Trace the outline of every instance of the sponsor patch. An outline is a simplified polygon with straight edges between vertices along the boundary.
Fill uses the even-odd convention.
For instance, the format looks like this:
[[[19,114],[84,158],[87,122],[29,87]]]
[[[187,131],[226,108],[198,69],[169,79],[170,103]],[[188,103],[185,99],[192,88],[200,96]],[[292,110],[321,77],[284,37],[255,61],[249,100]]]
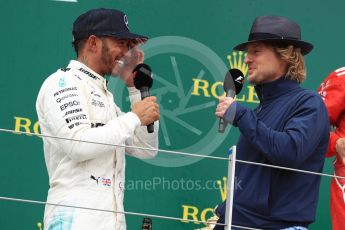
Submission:
[[[100,101],[93,99],[92,98],[92,103],[91,104],[97,107],[105,107],[104,103]]]
[[[66,85],[65,78],[63,77],[59,79],[59,87],[65,87]]]
[[[91,128],[95,128],[100,127],[106,125],[102,123],[91,123]]]
[[[111,186],[111,179],[106,178],[102,178],[102,185],[109,187]]]
[[[97,93],[96,92],[94,89],[92,92],[91,90],[91,94],[95,96],[96,97],[100,97],[98,98],[102,97]]]
[[[69,87],[58,91],[54,93],[54,97],[59,96],[59,95],[64,93],[68,91],[77,90],[77,87]]]
[[[83,69],[85,68],[80,68],[79,71],[81,71],[83,73],[96,80],[100,80],[100,78],[96,76],[87,70]]]
[[[73,129],[73,128],[82,124],[88,124],[85,122],[77,122],[68,126],[69,129]]]
[[[85,114],[82,114],[78,115],[68,118],[65,119],[67,123],[69,123],[73,121],[79,120],[83,120],[88,118],[87,117]]]
[[[58,103],[60,103],[64,100],[68,98],[78,96],[78,94],[69,94],[67,95],[66,95],[60,98],[57,98],[56,101]]]
[[[102,185],[108,187],[110,187],[112,184],[112,180],[108,178],[104,178],[98,177],[96,178],[95,176],[91,175],[90,177],[91,179],[96,181],[97,185]]]
[[[60,106],[61,111],[62,111],[68,108],[69,107],[73,107],[81,104],[80,103],[80,102],[75,100],[73,101],[71,101]]]
[[[84,110],[82,108],[78,108],[76,109],[75,109],[67,111],[66,112],[64,116],[65,116],[76,113],[81,112]]]
[[[70,68],[61,68],[60,70],[64,72],[66,72],[70,70]]]

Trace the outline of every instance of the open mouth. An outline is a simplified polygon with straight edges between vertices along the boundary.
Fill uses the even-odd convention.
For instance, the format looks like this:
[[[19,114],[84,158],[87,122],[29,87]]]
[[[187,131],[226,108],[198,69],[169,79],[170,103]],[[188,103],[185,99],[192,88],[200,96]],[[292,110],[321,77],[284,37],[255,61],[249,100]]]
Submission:
[[[120,60],[116,60],[114,61],[120,65],[124,65],[124,61]]]
[[[248,69],[249,74],[250,73],[252,73],[255,69],[256,68],[250,67]]]

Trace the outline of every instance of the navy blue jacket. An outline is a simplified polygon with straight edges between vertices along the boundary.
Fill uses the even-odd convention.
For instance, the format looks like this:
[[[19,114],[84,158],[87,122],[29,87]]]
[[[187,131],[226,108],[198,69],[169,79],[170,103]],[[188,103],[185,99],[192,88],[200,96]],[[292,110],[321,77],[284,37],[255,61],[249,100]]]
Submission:
[[[318,94],[309,90],[302,89],[296,81],[287,80],[283,77],[275,81],[254,87],[261,102],[254,111],[244,107],[237,103],[232,104],[225,114],[225,120],[238,127],[241,133],[237,146],[237,159],[294,168],[316,172],[322,172],[329,139],[329,122],[327,112],[323,102]],[[280,229],[293,226],[307,226],[315,220],[320,181],[320,176],[241,163],[236,163],[236,170],[237,184],[235,184],[233,215],[233,224],[264,229]],[[236,109],[234,120],[231,122],[231,112]]]

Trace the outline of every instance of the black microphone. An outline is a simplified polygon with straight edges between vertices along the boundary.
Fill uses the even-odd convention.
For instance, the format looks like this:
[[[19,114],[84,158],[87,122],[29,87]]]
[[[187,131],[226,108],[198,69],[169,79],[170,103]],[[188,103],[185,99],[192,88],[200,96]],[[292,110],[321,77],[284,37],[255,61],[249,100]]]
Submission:
[[[145,98],[150,96],[149,90],[152,86],[153,85],[152,72],[151,68],[146,64],[142,63],[136,66],[133,70],[134,78],[134,84],[136,88],[140,90],[141,94],[141,98],[142,100]],[[154,123],[150,123],[152,124],[147,125],[147,129],[148,133],[153,133],[154,131]]]
[[[244,74],[239,69],[233,68],[234,69],[230,69],[226,74],[224,81],[223,87],[227,97],[231,97],[233,98],[236,96],[235,95],[239,94],[242,89],[244,82]],[[221,133],[225,133],[224,132],[227,124],[222,117],[221,119],[220,117],[219,123],[219,127],[218,131]]]
[[[142,226],[142,230],[152,230],[152,219],[150,218],[144,218],[143,221]]]

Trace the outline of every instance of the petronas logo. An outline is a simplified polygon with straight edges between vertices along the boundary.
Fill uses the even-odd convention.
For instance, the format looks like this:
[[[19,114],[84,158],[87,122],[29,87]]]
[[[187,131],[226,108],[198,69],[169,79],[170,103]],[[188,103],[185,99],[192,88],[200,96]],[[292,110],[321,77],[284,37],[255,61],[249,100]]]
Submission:
[[[247,55],[247,53],[242,51],[235,51],[231,54],[233,55],[228,55],[227,58],[229,62],[230,68],[235,68],[241,70],[245,77],[247,74],[248,70],[248,66],[244,63],[244,59]]]

